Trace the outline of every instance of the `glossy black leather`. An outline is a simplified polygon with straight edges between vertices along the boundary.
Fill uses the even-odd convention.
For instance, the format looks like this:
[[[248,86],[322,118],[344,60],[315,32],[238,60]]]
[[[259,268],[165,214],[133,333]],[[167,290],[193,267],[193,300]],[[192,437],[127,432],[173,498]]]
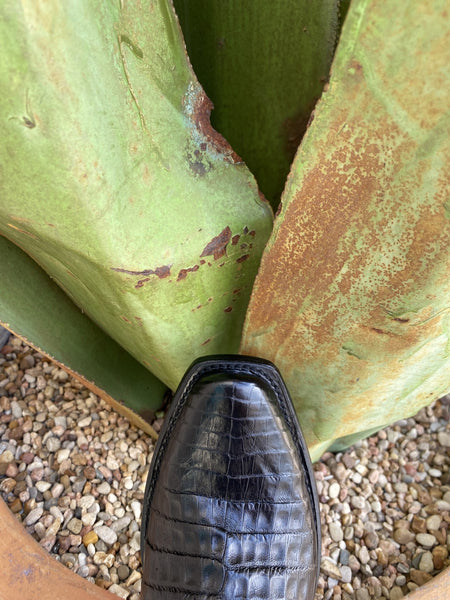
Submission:
[[[309,456],[289,396],[279,373],[271,363],[248,357],[210,357],[196,362],[187,373],[176,394],[155,451],[147,482],[142,522],[143,600],[312,600],[316,588],[320,556],[320,523],[317,498]]]

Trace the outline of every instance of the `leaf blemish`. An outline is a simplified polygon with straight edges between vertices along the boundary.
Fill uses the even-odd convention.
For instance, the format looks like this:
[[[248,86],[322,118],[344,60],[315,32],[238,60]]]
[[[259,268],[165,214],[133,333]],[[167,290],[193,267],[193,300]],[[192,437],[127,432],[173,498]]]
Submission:
[[[182,269],[180,270],[178,275],[177,280],[178,281],[182,280],[186,278],[188,273],[191,272],[195,272],[199,270],[199,265],[194,265],[196,266],[184,269]]]
[[[201,254],[200,257],[208,256],[213,255],[214,260],[218,260],[220,258],[225,255],[227,246],[231,238],[232,233],[230,228],[228,225],[219,235],[215,237],[206,245]]]

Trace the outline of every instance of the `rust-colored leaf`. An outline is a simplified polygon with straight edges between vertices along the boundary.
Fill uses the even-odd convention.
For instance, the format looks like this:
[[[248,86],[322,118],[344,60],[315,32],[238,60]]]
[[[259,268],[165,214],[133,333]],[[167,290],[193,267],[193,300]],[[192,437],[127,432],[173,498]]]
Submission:
[[[282,199],[283,205],[264,255],[247,316],[241,351],[273,359],[287,380],[314,458],[327,448],[352,441],[399,418],[409,416],[450,389],[450,222],[446,211],[447,163],[449,154],[448,85],[448,27],[444,2],[424,3],[368,0],[352,4],[335,59],[329,88],[316,109],[314,119],[298,153]]]

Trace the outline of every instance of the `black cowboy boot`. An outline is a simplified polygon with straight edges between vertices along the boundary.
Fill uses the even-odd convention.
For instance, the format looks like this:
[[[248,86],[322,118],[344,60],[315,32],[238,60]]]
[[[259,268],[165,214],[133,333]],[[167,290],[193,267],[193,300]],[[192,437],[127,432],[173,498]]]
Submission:
[[[250,357],[218,356],[199,360],[191,366],[177,391],[159,438],[148,477],[142,518],[143,600],[312,600],[316,588],[320,559],[320,521],[317,495],[309,455],[286,388],[278,371],[271,363]]]

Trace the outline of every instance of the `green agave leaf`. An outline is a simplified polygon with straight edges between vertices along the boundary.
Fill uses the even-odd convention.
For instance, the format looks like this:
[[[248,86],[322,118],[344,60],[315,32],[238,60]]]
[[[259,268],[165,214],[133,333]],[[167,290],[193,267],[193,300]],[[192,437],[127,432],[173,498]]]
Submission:
[[[341,446],[340,438],[353,441],[365,433],[412,414],[450,389],[450,206],[446,190],[449,149],[449,23],[444,0],[426,3],[367,0],[351,3],[332,70],[329,87],[316,108],[314,119],[299,149],[282,200],[283,207],[263,257],[244,328],[242,352],[260,355],[274,361],[283,373],[292,394],[314,458],[331,445]]]
[[[335,0],[312,2],[308,0],[285,0],[281,2],[228,0],[173,0],[183,30],[190,59],[198,77],[215,106],[212,116],[212,125],[225,136],[235,150],[244,160],[257,179],[261,189],[276,210],[292,160],[307,125],[312,110],[327,80],[337,37],[339,13],[339,2]]]
[[[0,279],[1,283],[0,306],[0,322],[25,340],[32,340],[33,345],[81,379],[98,393],[122,412],[124,408],[120,403],[136,412],[160,409],[167,388],[147,370],[84,315],[34,261],[10,241],[0,235]],[[143,429],[149,429],[138,416],[125,411],[126,415]]]
[[[62,3],[55,0],[9,0],[0,4],[0,35],[3,57],[0,67],[0,83],[1,181],[0,231],[34,258],[88,316],[171,388],[175,387],[191,360],[202,354],[237,351],[252,283],[272,224],[271,208],[259,196],[254,179],[227,144],[209,125],[210,103],[191,71],[171,4],[165,0],[130,1],[93,3],[89,0],[71,0]]]

